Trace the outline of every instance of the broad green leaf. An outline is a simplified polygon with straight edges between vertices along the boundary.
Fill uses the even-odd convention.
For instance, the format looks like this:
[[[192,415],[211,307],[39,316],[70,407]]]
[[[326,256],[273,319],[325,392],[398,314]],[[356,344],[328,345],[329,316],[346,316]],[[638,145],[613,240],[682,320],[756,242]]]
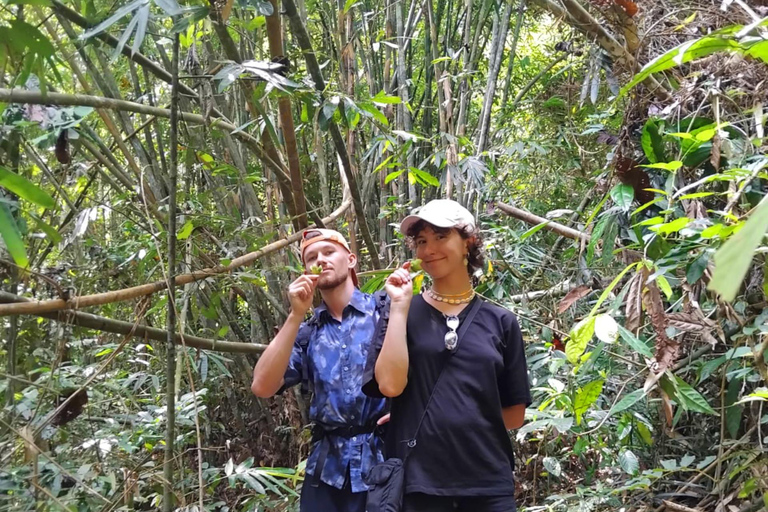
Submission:
[[[389,123],[385,115],[374,105],[369,103],[364,102],[362,103],[358,103],[359,108],[363,111],[369,114],[377,121],[385,126],[389,126]]]
[[[631,89],[654,73],[657,73],[706,56],[719,51],[739,49],[739,44],[735,41],[717,36],[710,35],[694,40],[686,42],[654,59],[644,66],[633,78],[628,84],[621,89],[619,97],[623,96]]]
[[[641,388],[630,393],[626,395],[612,408],[610,412],[614,414],[621,412],[628,409],[645,397],[645,391]]]
[[[639,461],[636,455],[630,450],[626,449],[621,452],[619,456],[619,463],[622,469],[627,473],[634,476],[638,473],[639,469]]]
[[[658,225],[664,223],[665,218],[660,216],[656,216],[651,218],[633,225],[633,227],[638,226],[651,226]]]
[[[691,219],[685,217],[681,217],[674,220],[661,225],[651,226],[649,229],[661,235],[667,235],[678,232],[685,227],[690,223]]]
[[[385,184],[387,184],[401,175],[404,171],[405,170],[399,170],[388,174],[385,178]]]
[[[663,275],[659,275],[655,278],[660,290],[664,293],[668,300],[672,297],[673,293],[672,289],[667,279]]]
[[[567,344],[565,350],[568,361],[575,365],[577,364],[587,345],[592,338],[595,328],[595,317],[590,315],[575,325],[569,334],[570,339]]]
[[[401,103],[401,98],[397,96],[391,96],[387,95],[384,91],[380,91],[380,92],[370,99],[375,103],[382,104],[397,104]]]
[[[600,314],[595,317],[595,329],[594,327],[595,336],[603,342],[611,344],[615,342],[618,337],[618,325],[614,319],[608,314]]]
[[[53,198],[45,191],[25,178],[0,166],[0,186],[9,190],[22,198],[32,202],[42,207],[51,209],[55,208],[56,204]]]
[[[580,425],[582,416],[588,410],[590,406],[596,402],[602,392],[604,380],[600,379],[588,383],[577,392],[574,402],[574,412],[577,424]]]
[[[634,190],[632,186],[620,183],[615,186],[610,192],[611,197],[616,205],[620,207],[625,211],[628,211],[631,206],[634,199]]]
[[[715,192],[699,192],[697,193],[687,194],[679,197],[680,200],[698,199],[699,198],[708,197],[715,194],[713,193]]]
[[[768,227],[768,198],[763,198],[760,204],[746,222],[743,228],[730,239],[714,255],[715,269],[712,278],[707,289],[718,292],[725,301],[733,301],[751,264],[755,250],[760,246]]]
[[[0,203],[0,234],[5,244],[6,248],[16,264],[21,267],[26,268],[29,263],[24,244],[21,238],[16,222],[5,203]]]
[[[641,144],[644,154],[652,164],[659,162],[665,162],[666,158],[664,149],[664,145],[660,130],[659,124],[663,122],[655,118],[647,120],[643,128],[641,138]]]
[[[700,393],[679,377],[674,376],[674,385],[676,390],[675,397],[685,409],[717,416],[717,412],[713,410],[704,397]]]
[[[725,404],[726,408],[725,417],[726,426],[732,439],[737,439],[738,434],[741,424],[743,412],[743,405],[736,403],[743,383],[743,379],[737,378],[733,378],[728,384],[725,400]]]
[[[409,176],[414,176],[416,180],[423,185],[428,185],[437,187],[441,184],[438,179],[427,172],[414,167],[409,167]]]
[[[683,166],[683,162],[678,160],[668,162],[661,162],[643,165],[639,166],[642,167],[656,169],[661,169],[666,170],[671,172],[675,172]]]
[[[641,438],[648,446],[652,446],[654,443],[653,437],[650,430],[646,424],[642,422],[638,422],[636,427],[639,434]]]
[[[620,336],[628,345],[638,353],[648,358],[653,358],[653,353],[649,347],[635,336],[632,332],[628,330],[619,324],[618,328]]]
[[[177,240],[184,240],[188,238],[191,234],[195,226],[191,220],[187,220],[177,235]]]
[[[614,217],[612,215],[608,215],[602,217],[596,224],[591,235],[590,241],[587,247],[587,254],[586,259],[588,264],[591,264],[594,257],[594,252],[598,242],[601,238],[603,233],[606,228],[608,223],[614,221]]]
[[[356,2],[358,0],[347,0],[344,6],[343,11],[344,14],[347,14],[352,7]]]
[[[736,403],[740,403],[739,404],[748,402],[753,401],[768,401],[768,388],[762,387],[761,388],[757,388],[754,392],[747,395]]]

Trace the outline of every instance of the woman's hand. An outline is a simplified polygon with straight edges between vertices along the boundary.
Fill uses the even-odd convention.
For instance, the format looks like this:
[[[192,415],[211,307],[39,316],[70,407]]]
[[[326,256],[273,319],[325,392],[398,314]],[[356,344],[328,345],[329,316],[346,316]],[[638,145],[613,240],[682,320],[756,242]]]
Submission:
[[[385,285],[385,289],[393,305],[404,306],[408,306],[413,296],[413,286],[410,274],[410,262],[406,262],[402,267],[395,270],[387,279]]]

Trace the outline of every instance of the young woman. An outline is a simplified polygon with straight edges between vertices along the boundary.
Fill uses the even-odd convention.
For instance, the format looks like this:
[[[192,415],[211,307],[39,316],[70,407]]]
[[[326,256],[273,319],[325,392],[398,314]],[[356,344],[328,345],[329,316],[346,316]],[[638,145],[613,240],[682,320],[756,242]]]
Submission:
[[[507,430],[522,426],[525,408],[531,401],[521,332],[514,314],[476,297],[472,284],[472,273],[482,265],[481,240],[472,214],[458,203],[448,200],[434,200],[403,220],[401,228],[432,281],[431,287],[422,294],[414,296],[408,265],[395,271],[384,285],[391,301],[388,321],[384,315],[370,350],[364,377],[364,391],[370,395],[392,397],[391,418],[385,443],[388,456],[405,460],[403,512],[515,512],[512,445]]]

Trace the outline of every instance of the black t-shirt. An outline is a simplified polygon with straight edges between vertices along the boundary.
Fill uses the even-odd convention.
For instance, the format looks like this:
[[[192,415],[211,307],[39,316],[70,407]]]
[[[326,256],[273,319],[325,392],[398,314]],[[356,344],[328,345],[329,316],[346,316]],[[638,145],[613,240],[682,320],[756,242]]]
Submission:
[[[419,296],[413,298],[407,321],[407,341],[409,352],[408,383],[403,393],[392,400],[391,415],[386,438],[387,456],[403,459],[409,449],[407,443],[413,436],[442,367],[446,366],[406,464],[406,491],[445,496],[487,496],[512,495],[514,491],[512,444],[503,422],[502,408],[520,404],[530,405],[531,399],[522,336],[515,315],[509,311],[483,301],[472,322],[460,339],[458,348],[451,356],[445,347],[444,337],[448,330],[445,316]],[[375,364],[382,345],[388,319],[387,314],[381,318],[373,344],[369,350],[362,390],[372,396],[381,396],[374,374]],[[462,324],[473,304],[469,304],[459,315]]]

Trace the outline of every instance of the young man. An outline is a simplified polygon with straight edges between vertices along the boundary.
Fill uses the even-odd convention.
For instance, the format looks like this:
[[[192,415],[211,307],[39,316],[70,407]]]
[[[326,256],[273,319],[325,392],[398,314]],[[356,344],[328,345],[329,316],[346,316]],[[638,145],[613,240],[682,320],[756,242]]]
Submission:
[[[260,358],[254,369],[252,392],[259,397],[269,397],[299,383],[314,390],[310,408],[310,418],[314,423],[313,438],[315,442],[306,465],[306,476],[300,502],[302,512],[364,512],[367,487],[361,478],[373,465],[383,460],[383,439],[374,431],[387,410],[385,399],[367,397],[361,390],[363,374],[369,346],[384,303],[382,298],[362,293],[357,287],[357,277],[354,270],[357,260],[341,233],[324,229],[308,229],[303,234],[300,248],[305,268],[321,267],[321,274],[308,273],[299,277],[288,288],[291,311],[284,325]],[[311,305],[315,288],[319,289],[323,301],[309,321],[303,321]]]

